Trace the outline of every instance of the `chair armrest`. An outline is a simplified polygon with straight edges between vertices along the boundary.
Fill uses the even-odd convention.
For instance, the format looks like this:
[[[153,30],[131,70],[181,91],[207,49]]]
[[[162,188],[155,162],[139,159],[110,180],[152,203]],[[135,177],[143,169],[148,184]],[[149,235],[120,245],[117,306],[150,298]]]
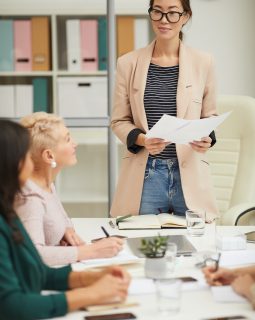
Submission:
[[[255,214],[255,202],[251,203],[252,202],[248,202],[246,203],[242,203],[230,208],[222,215],[221,220],[221,225],[237,225],[240,218],[242,218],[253,211],[254,211]]]

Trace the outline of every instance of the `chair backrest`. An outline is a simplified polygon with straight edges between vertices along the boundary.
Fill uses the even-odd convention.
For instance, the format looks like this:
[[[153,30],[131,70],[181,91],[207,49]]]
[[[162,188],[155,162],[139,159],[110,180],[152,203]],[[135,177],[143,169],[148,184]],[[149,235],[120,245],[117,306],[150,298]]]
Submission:
[[[221,215],[230,208],[240,203],[247,202],[255,202],[255,99],[247,96],[220,96],[218,100],[218,113],[221,114],[228,111],[232,111],[231,115],[225,121],[216,131],[217,143],[208,153],[209,158],[211,165],[212,177],[218,205]]]

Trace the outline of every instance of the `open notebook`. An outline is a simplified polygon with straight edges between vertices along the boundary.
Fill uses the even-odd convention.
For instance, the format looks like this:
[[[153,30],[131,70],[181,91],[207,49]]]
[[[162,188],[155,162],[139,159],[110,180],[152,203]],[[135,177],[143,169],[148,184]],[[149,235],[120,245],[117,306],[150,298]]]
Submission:
[[[128,217],[127,219],[118,223],[118,227],[120,230],[129,229],[151,229],[172,228],[186,228],[186,219],[183,217],[181,217],[174,215],[166,213],[162,213],[157,215],[152,214],[135,216]]]

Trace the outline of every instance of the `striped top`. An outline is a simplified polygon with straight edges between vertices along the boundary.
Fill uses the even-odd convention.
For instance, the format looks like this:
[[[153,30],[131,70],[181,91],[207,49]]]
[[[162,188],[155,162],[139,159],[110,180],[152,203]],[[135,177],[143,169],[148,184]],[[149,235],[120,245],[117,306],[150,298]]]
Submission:
[[[177,109],[176,102],[177,90],[179,71],[179,65],[168,67],[162,67],[151,63],[149,67],[147,78],[146,86],[144,96],[144,105],[149,129],[165,114],[173,116],[177,116]],[[150,155],[150,157],[154,157],[162,159],[176,158],[177,157],[175,144],[170,144],[165,148],[163,152],[154,156]]]

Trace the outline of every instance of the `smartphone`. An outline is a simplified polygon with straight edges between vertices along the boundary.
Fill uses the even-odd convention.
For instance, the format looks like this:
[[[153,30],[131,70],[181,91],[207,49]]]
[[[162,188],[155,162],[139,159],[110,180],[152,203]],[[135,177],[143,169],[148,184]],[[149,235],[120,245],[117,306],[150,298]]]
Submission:
[[[222,317],[213,318],[203,319],[206,320],[248,320],[248,318],[244,316],[238,315],[240,316],[236,316]]]
[[[116,235],[112,235],[109,237],[115,237],[121,239],[126,239],[127,237],[128,236]],[[107,237],[99,237],[101,238],[96,238],[91,240],[92,243],[96,242],[103,239],[107,239]]]
[[[185,277],[179,277],[177,278],[183,282],[195,282],[198,280],[192,277],[187,277],[189,276]]]
[[[136,316],[132,313],[117,313],[115,314],[111,314],[87,316],[84,317],[85,320],[125,320],[136,319]]]
[[[255,231],[253,231],[245,233],[246,237],[248,242],[255,242]]]

